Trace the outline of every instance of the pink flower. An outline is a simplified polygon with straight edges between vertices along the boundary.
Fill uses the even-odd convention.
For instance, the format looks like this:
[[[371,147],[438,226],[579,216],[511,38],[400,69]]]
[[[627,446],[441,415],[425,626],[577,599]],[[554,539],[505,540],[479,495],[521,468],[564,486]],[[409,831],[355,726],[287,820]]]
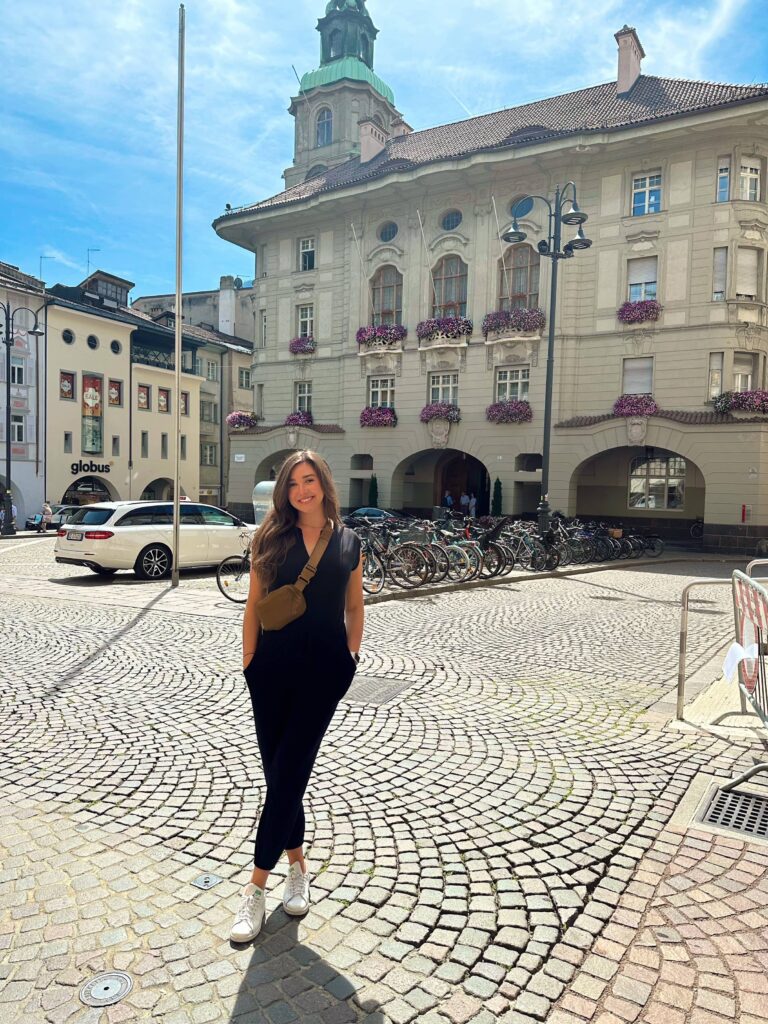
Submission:
[[[511,399],[494,403],[486,409],[486,417],[489,422],[498,424],[519,423],[527,423],[532,421],[533,417],[532,409],[528,401]]]
[[[630,394],[621,396],[615,403],[613,409],[614,416],[621,417],[645,417],[655,415],[658,411],[658,407],[651,394]]]
[[[461,419],[460,410],[458,407],[446,402],[435,402],[427,405],[421,410],[420,419],[422,423],[427,423],[435,419],[444,419],[451,423],[459,423]]]
[[[630,301],[624,303],[617,312],[618,319],[623,323],[630,324],[654,321],[658,320],[663,308],[659,302],[655,300],[644,300],[632,302]]]
[[[313,426],[313,418],[311,412],[298,411],[289,415],[286,419],[284,423],[285,426]]]
[[[437,334],[441,333],[450,338],[458,338],[464,336],[471,336],[473,332],[473,324],[471,320],[465,317],[449,317],[445,318],[432,318],[417,324],[417,337],[421,340],[430,338]]]
[[[487,337],[489,333],[508,330],[512,331],[529,332],[541,330],[545,323],[545,315],[542,309],[536,308],[516,308],[508,310],[493,311],[485,316],[482,327],[483,336]]]
[[[297,337],[290,341],[289,346],[290,353],[294,355],[305,354],[313,354],[316,350],[316,343],[314,337],[310,335],[305,337]]]
[[[363,409],[360,416],[360,427],[393,427],[397,426],[397,416],[393,408],[383,407],[369,407]]]

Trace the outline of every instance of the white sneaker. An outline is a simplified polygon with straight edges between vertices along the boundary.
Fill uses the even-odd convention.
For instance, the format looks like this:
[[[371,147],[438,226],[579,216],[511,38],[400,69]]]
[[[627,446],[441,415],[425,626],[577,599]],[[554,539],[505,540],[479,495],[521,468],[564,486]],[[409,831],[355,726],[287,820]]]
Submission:
[[[251,941],[260,931],[266,915],[266,893],[251,882],[243,888],[241,895],[241,903],[236,913],[235,918],[230,934],[230,938],[233,942],[242,943]]]
[[[283,900],[283,906],[287,914],[294,916],[304,915],[308,912],[310,904],[310,891],[309,872],[303,873],[299,861],[290,865],[286,879]]]

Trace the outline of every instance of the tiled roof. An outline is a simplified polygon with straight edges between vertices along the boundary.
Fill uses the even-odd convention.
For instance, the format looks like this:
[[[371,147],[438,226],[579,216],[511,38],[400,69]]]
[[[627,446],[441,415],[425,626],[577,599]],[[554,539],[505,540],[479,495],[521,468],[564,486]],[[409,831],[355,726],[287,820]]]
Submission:
[[[0,287],[22,290],[22,291],[39,293],[43,291],[43,282],[33,277],[22,272],[16,267],[0,261]]]
[[[229,218],[310,199],[317,195],[427,164],[499,149],[521,147],[554,138],[588,132],[617,131],[685,114],[700,112],[768,97],[768,84],[743,86],[641,75],[628,95],[619,95],[613,82],[390,139],[382,153],[364,165],[356,158],[332,168],[265,201],[229,212],[216,221],[223,224]]]
[[[757,423],[768,424],[768,419],[764,416],[745,417],[741,418],[728,414],[721,414],[709,411],[691,411],[659,410],[653,415],[657,418],[666,419],[683,424],[706,425]],[[556,424],[556,428],[565,429],[570,429],[593,426],[614,419],[624,419],[610,413],[601,415],[574,417]]]

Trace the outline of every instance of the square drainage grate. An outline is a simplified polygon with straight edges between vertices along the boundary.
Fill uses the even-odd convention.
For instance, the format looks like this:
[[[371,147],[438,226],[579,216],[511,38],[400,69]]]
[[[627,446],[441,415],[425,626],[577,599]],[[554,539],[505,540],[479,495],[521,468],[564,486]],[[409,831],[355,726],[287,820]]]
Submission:
[[[716,790],[701,819],[702,823],[722,829],[759,839],[768,840],[768,797],[736,790],[726,792]]]
[[[345,697],[344,701],[381,705],[386,703],[398,696],[406,690],[415,685],[413,681],[392,680],[374,676],[365,676],[357,675]]]

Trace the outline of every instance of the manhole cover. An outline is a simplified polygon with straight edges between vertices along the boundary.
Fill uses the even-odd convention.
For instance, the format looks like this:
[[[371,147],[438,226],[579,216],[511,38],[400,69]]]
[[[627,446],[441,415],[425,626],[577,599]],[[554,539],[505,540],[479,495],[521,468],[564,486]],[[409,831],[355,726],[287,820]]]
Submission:
[[[207,873],[193,880],[192,885],[204,890],[210,889],[223,880],[221,877],[211,873]]]
[[[131,977],[127,973],[120,971],[111,971],[96,976],[84,985],[80,992],[80,998],[83,1003],[89,1006],[107,1006],[117,1003],[131,991],[133,984]]]
[[[364,676],[356,675],[344,701],[381,705],[390,701],[415,684],[411,681],[391,680],[373,676]]]
[[[735,790],[727,792],[717,790],[704,813],[702,822],[719,828],[762,839],[768,839],[768,798],[760,795]]]

